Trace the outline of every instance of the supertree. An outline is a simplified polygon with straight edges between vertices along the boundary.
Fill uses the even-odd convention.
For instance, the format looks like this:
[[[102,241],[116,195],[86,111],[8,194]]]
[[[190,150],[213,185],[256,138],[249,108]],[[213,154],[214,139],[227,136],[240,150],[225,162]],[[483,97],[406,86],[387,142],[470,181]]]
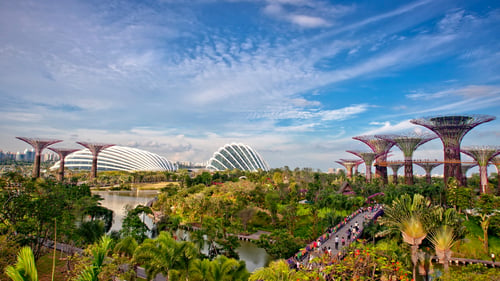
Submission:
[[[500,158],[499,156],[495,156],[491,161],[495,166],[497,170],[497,195],[500,196]]]
[[[58,180],[62,182],[63,180],[64,182],[64,172],[65,166],[64,168],[65,161],[65,157],[70,154],[76,151],[78,151],[78,149],[62,148],[55,148],[49,147],[49,149],[53,151],[59,155],[60,161],[58,162],[60,162],[58,174]]]
[[[40,177],[40,172],[41,154],[43,150],[44,149],[49,146],[56,143],[60,142],[63,140],[47,139],[32,138],[22,137],[16,137],[16,138],[25,142],[29,144],[34,148],[35,152],[35,156],[32,175],[32,178],[36,178]]]
[[[383,179],[384,184],[388,184],[387,166],[383,164],[387,161],[387,155],[392,147],[393,147],[395,143],[391,141],[383,139],[377,138],[374,136],[366,135],[361,136],[356,136],[352,138],[358,140],[364,143],[370,147],[372,151],[379,156],[375,159],[375,166],[376,176]]]
[[[353,154],[361,158],[365,164],[365,170],[366,180],[367,182],[371,182],[371,167],[374,160],[376,159],[377,155],[377,154],[372,152],[352,151],[346,151]]]
[[[431,173],[434,168],[442,164],[442,162],[440,162],[437,160],[416,160],[412,162],[421,167],[425,170],[426,174],[426,181],[429,185],[430,184],[432,183],[431,179]]]
[[[446,187],[449,177],[455,177],[463,186],[463,181],[462,172],[460,167],[461,163],[460,146],[463,138],[470,130],[479,125],[494,120],[496,117],[488,115],[458,115],[456,116],[442,116],[426,117],[410,120],[411,123],[425,127],[437,134],[443,143],[444,151],[444,181]]]
[[[404,166],[404,162],[402,161],[386,161],[386,165],[392,169],[393,173],[393,183],[396,184],[398,183],[398,171],[400,167]]]
[[[358,166],[361,161],[362,163],[362,161],[354,159],[340,159],[340,161],[337,161],[335,162],[345,167],[347,172],[347,177],[350,179],[352,179],[353,172],[353,168]]]
[[[477,166],[477,164],[476,162],[472,163],[463,162],[461,163],[461,167],[463,182],[464,182],[463,186],[467,186],[467,173],[472,167]]]
[[[96,178],[97,174],[97,165],[98,155],[102,150],[115,145],[113,144],[91,143],[85,142],[76,142],[79,144],[89,149],[93,156],[92,164],[91,168],[90,177],[92,179]]]
[[[465,147],[460,151],[468,155],[474,159],[477,163],[479,167],[480,179],[481,193],[486,193],[488,190],[488,182],[487,167],[492,159],[496,156],[500,154],[500,147],[484,146],[479,146],[475,147]]]
[[[377,135],[377,137],[383,139],[394,142],[396,146],[398,146],[404,155],[405,179],[405,184],[410,185],[414,185],[413,174],[413,163],[412,159],[413,153],[418,147],[427,142],[436,138],[438,136],[423,133],[419,134],[415,133],[410,133],[405,135]]]

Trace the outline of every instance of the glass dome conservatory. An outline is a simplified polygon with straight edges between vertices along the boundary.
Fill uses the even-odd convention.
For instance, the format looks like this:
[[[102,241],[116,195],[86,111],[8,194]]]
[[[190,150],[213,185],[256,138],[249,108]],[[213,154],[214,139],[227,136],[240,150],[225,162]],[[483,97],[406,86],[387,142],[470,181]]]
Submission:
[[[110,171],[114,170],[119,171],[172,171],[177,170],[177,166],[173,163],[165,158],[156,154],[141,149],[119,146],[112,146],[101,151],[98,156],[97,168],[101,171]],[[92,165],[92,153],[87,149],[83,149],[68,155],[65,159],[65,167],[68,169],[90,170]],[[59,161],[49,169],[59,169]]]
[[[227,144],[220,148],[213,155],[208,162],[207,169],[219,171],[237,169],[247,171],[256,171],[260,169],[267,171],[269,170],[269,166],[257,152],[247,145],[241,144],[231,143],[233,144]]]

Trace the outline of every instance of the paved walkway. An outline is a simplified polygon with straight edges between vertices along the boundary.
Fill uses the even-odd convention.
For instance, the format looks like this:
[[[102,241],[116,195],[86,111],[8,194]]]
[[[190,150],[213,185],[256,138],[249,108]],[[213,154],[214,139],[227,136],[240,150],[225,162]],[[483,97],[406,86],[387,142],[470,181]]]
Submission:
[[[345,219],[345,224],[335,229],[335,231],[328,235],[323,235],[315,241],[318,242],[323,240],[316,249],[307,251],[314,242],[306,246],[306,250],[301,251],[298,259],[303,267],[307,266],[311,260],[324,254],[324,250],[330,248],[331,256],[334,257],[338,257],[342,255],[342,251],[346,248],[356,239],[360,236],[363,230],[364,223],[371,220],[376,216],[380,214],[380,209],[376,208],[371,211],[365,210],[355,215],[349,220]],[[297,258],[297,254],[288,260],[289,263],[296,263]],[[335,239],[338,235],[338,247],[335,246]],[[349,229],[351,229],[350,239],[348,239]],[[355,229],[356,223],[358,227],[358,231],[356,233]],[[346,241],[343,245],[342,238]]]

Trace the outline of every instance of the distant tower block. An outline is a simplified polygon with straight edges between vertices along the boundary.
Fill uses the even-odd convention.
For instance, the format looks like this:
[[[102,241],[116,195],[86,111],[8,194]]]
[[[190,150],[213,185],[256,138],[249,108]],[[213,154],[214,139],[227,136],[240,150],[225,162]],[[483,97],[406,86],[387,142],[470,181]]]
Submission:
[[[449,177],[455,177],[462,185],[463,183],[462,172],[460,166],[461,161],[460,148],[461,142],[466,133],[468,132],[478,125],[494,120],[496,117],[488,115],[463,115],[461,116],[447,116],[425,117],[423,118],[410,120],[411,123],[423,126],[436,133],[440,138],[443,144],[444,150],[444,182],[446,186]]]
[[[65,157],[70,154],[76,151],[78,151],[78,149],[58,148],[48,148],[51,150],[57,153],[59,156],[60,165],[58,175],[58,180],[62,182],[63,180],[64,182],[64,167]]]
[[[91,169],[90,178],[92,179],[96,178],[97,174],[97,163],[98,155],[102,150],[115,145],[113,144],[91,143],[83,142],[76,142],[79,144],[89,149],[90,151],[93,155],[92,165]]]
[[[468,170],[469,170],[473,167],[477,165],[477,163],[466,163],[462,162],[461,164],[461,168],[463,180],[464,183],[463,186],[467,186],[467,175],[466,177]]]
[[[396,146],[400,148],[404,155],[405,177],[405,184],[410,185],[414,185],[413,174],[413,163],[412,159],[413,153],[418,147],[427,142],[433,139],[437,138],[437,136],[429,134],[410,134],[406,135],[381,135],[376,137],[394,142]]]
[[[394,146],[394,142],[388,140],[377,138],[374,136],[370,136],[364,135],[366,136],[357,136],[352,138],[363,142],[371,148],[373,152],[379,155],[375,162],[376,176],[383,179],[384,184],[388,184],[387,167],[384,163],[387,161],[387,155],[390,149]]]
[[[63,140],[45,139],[30,138],[22,137],[16,137],[16,138],[25,142],[29,144],[34,148],[35,152],[35,156],[32,175],[32,178],[36,178],[40,177],[40,172],[41,154],[44,148],[45,148],[51,145],[62,141]]]
[[[394,184],[398,184],[398,171],[400,167],[404,166],[404,162],[400,161],[388,161],[387,160],[386,165],[392,169],[393,173],[393,182]]]
[[[353,172],[353,168],[358,165],[359,165],[360,160],[352,160],[340,159],[340,161],[335,161],[339,164],[345,167],[347,172],[347,177],[350,179],[352,179]]]
[[[375,159],[377,155],[376,153],[370,152],[346,151],[353,154],[361,158],[365,164],[365,170],[366,180],[367,182],[371,182],[371,168],[372,164]]]
[[[413,163],[421,167],[425,170],[426,174],[426,182],[429,184],[433,183],[432,182],[431,173],[434,168],[442,164],[442,162],[440,162],[437,160],[415,160],[417,161],[413,161]]]
[[[497,170],[497,183],[498,181],[497,188],[497,196],[500,196],[500,157],[498,156],[496,157],[494,157],[491,161],[495,166]]]
[[[496,156],[500,154],[500,147],[495,147],[484,146],[480,147],[467,147],[461,150],[464,153],[468,155],[476,160],[479,167],[480,177],[481,193],[485,193],[488,192],[488,182],[487,167],[492,159]]]

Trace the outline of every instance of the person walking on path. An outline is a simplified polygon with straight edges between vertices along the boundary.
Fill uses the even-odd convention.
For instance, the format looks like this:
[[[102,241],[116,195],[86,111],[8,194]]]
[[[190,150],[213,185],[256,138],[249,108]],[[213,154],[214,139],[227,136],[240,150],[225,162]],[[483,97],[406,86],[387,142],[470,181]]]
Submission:
[[[338,250],[339,239],[337,235],[335,238],[335,249]]]

